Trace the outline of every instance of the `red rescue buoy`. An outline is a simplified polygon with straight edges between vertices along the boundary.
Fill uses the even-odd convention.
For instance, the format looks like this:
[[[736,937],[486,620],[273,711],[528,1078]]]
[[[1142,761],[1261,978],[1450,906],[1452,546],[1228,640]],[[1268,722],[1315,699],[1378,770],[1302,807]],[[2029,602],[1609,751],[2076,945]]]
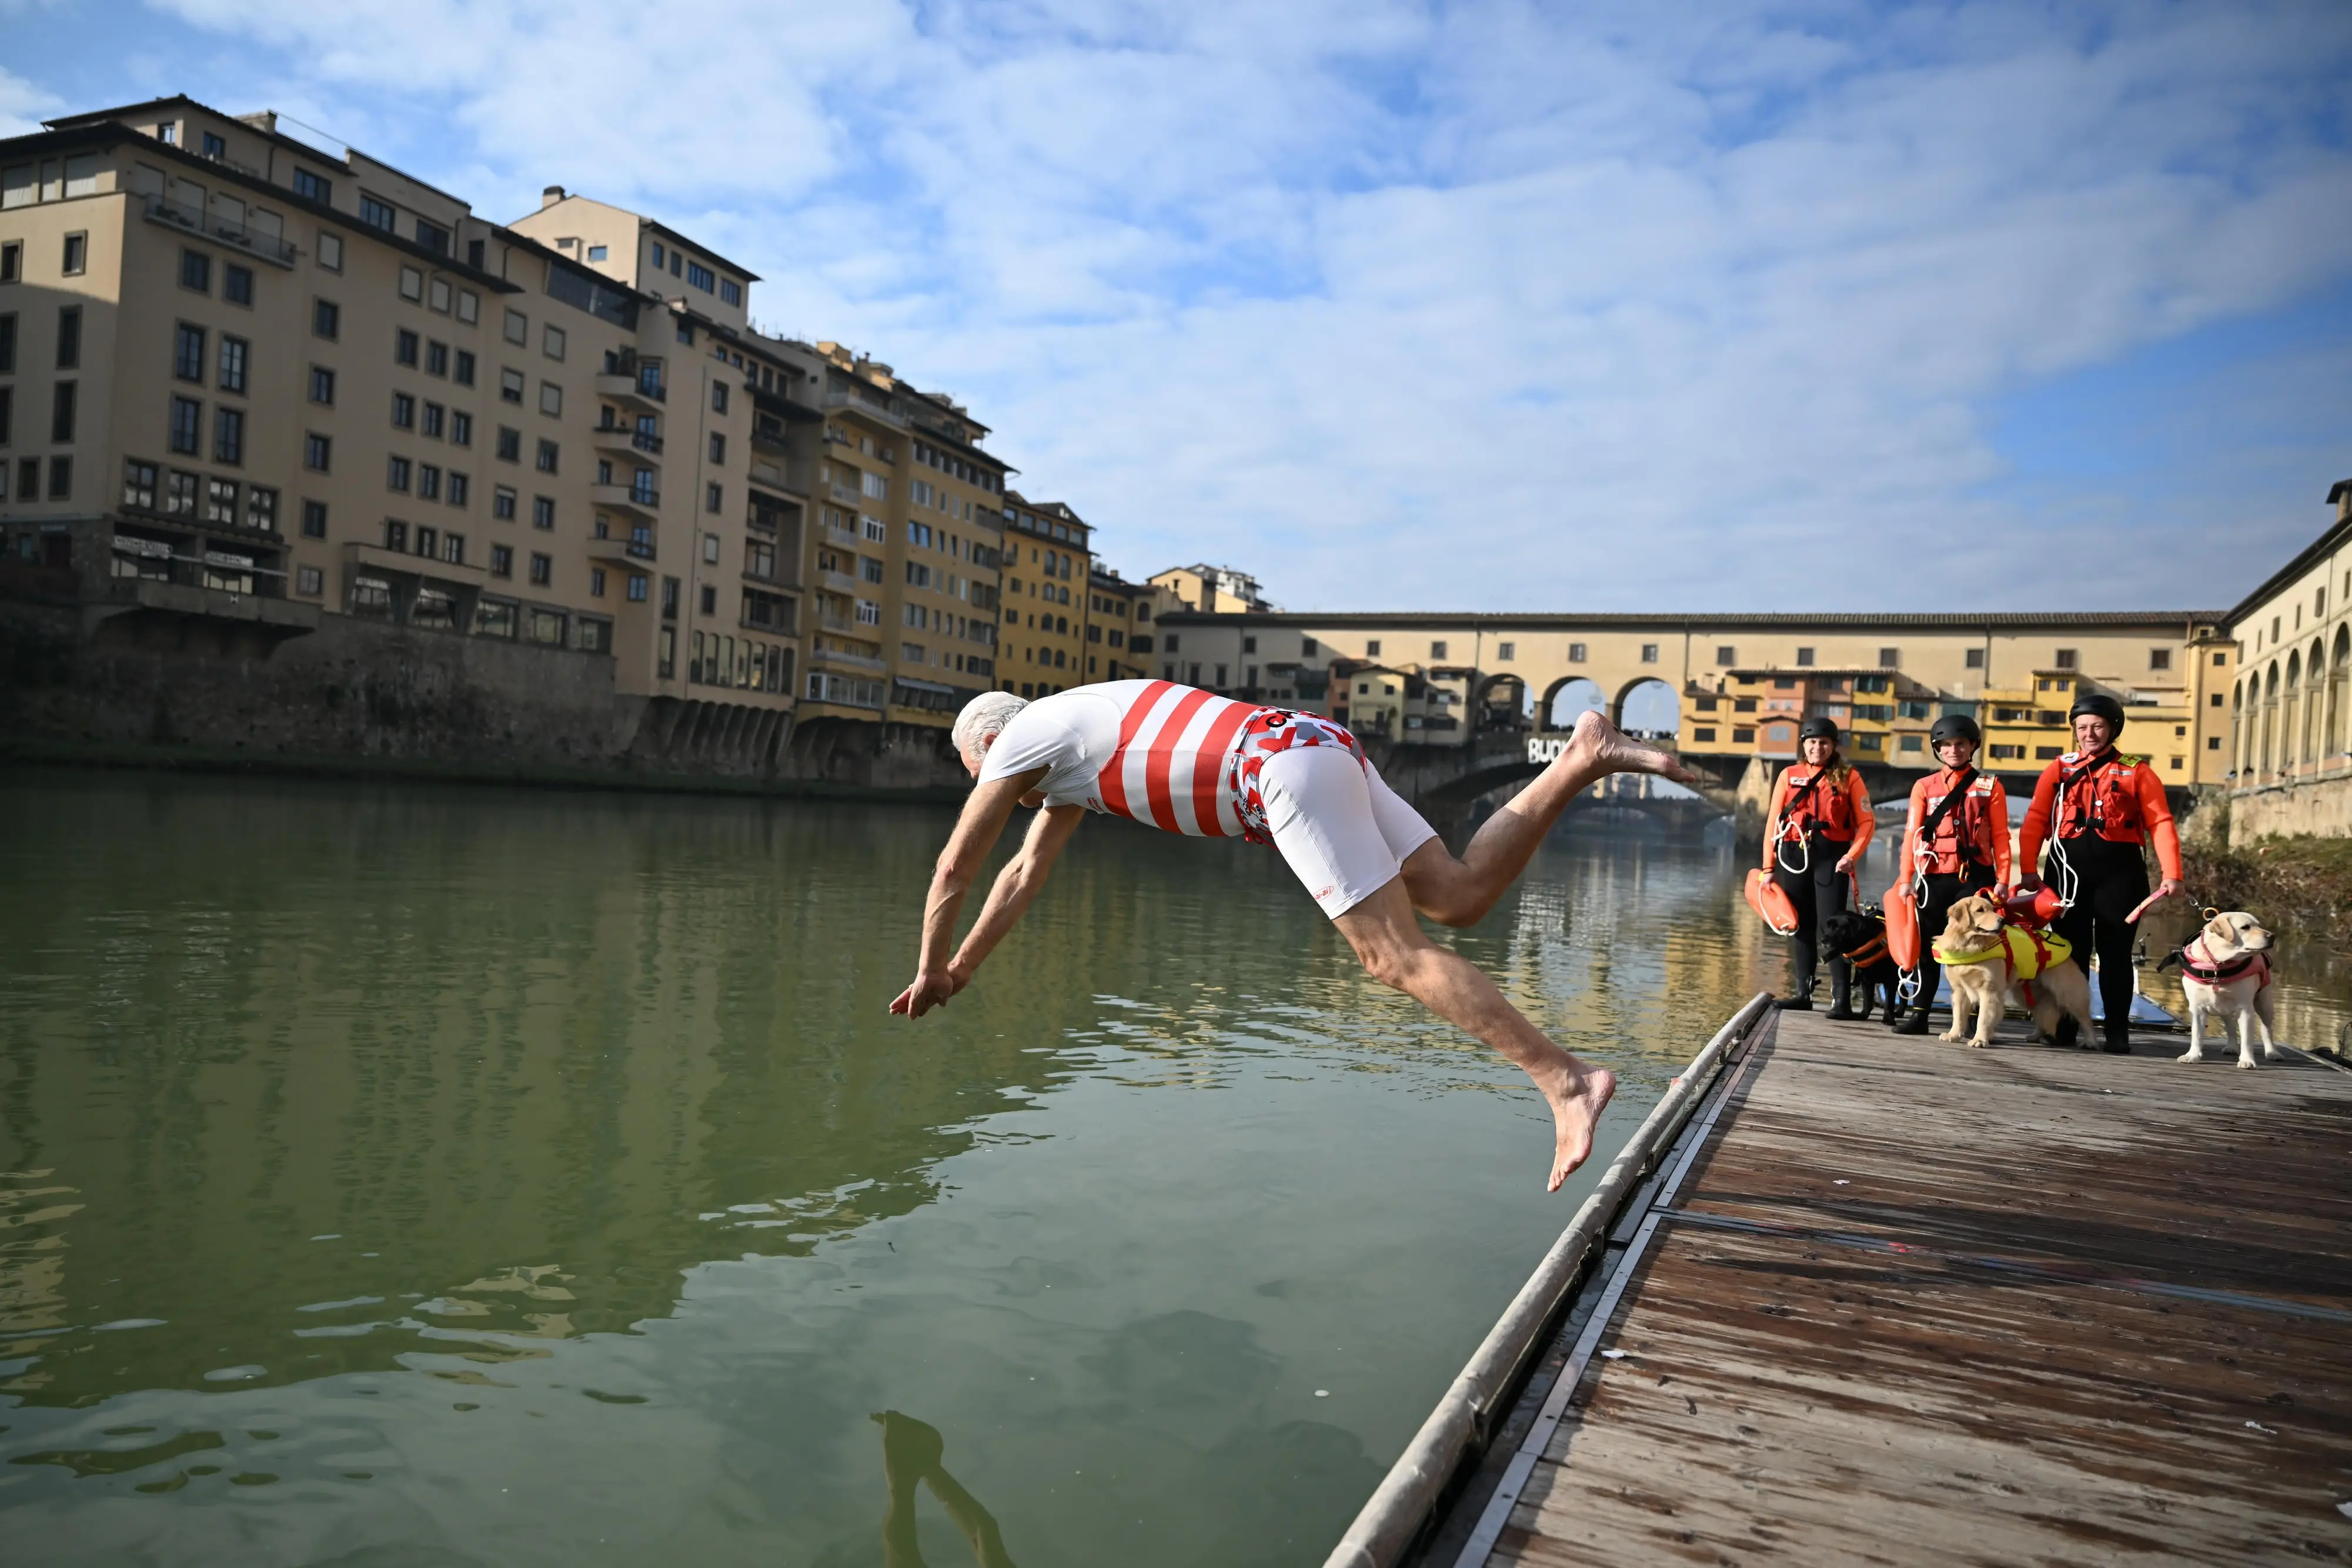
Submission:
[[[1919,967],[1921,956],[1921,940],[1918,912],[1908,883],[1898,883],[1888,890],[1885,897],[1885,925],[1888,954],[1902,970],[1916,971]]]
[[[1798,927],[1798,915],[1793,901],[1763,868],[1752,868],[1748,873],[1744,892],[1748,905],[1777,935],[1792,935]]]
[[[2045,886],[2032,893],[2017,892],[2011,894],[2006,906],[2007,917],[2013,923],[2034,929],[2045,928],[2063,909],[2063,903],[2054,889]]]

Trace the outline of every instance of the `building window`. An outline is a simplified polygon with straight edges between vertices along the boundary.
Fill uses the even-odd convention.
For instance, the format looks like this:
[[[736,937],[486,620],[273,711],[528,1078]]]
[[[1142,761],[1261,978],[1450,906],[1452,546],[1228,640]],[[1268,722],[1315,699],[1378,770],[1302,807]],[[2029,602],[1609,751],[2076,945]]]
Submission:
[[[322,204],[331,204],[331,182],[308,169],[298,166],[293,173],[293,189],[299,197]]]
[[[59,310],[58,327],[56,364],[58,369],[79,369],[81,316],[80,307],[66,307]]]
[[[340,333],[340,306],[333,302],[324,299],[315,299],[313,314],[313,331],[315,336],[327,340],[338,340]]]
[[[600,568],[592,568],[589,575],[590,580],[589,592],[592,597],[604,597],[605,593],[605,571]]]
[[[423,272],[418,268],[404,266],[399,268],[398,285],[401,297],[409,303],[422,302],[425,280]]]
[[[562,389],[556,383],[550,382],[542,382],[539,401],[540,411],[544,416],[560,417],[562,408]]]
[[[501,401],[519,405],[522,404],[526,381],[520,371],[509,368],[500,370],[500,394]]]
[[[1655,664],[1659,662],[1659,653],[1660,645],[1655,643],[1645,643],[1641,645],[1641,662],[1647,664]]]
[[[332,370],[314,365],[310,371],[309,393],[310,401],[322,406],[332,406],[335,399],[336,374]]]
[[[301,530],[303,537],[312,538],[324,538],[327,534],[328,509],[325,502],[307,498],[303,504]]]
[[[723,485],[713,482],[707,485],[706,498],[706,511],[710,514],[720,514],[723,508]]]
[[[342,267],[343,241],[340,235],[323,229],[318,235],[317,258],[319,265],[325,270],[340,272]]]
[[[13,283],[18,281],[21,275],[22,242],[12,241],[0,245],[0,283]]]
[[[726,438],[723,434],[714,432],[709,434],[709,461],[715,465],[723,464],[725,460]]]
[[[437,341],[428,340],[425,349],[425,371],[427,375],[445,378],[448,375],[449,361],[449,350],[447,345]]]
[[[1982,670],[1985,666],[1985,650],[1981,647],[1964,649],[1964,668]]]
[[[1379,638],[1366,641],[1366,657],[1376,658],[1381,656],[1381,642]],[[1172,634],[1166,639],[1166,647],[1168,651],[1175,651],[1177,647],[1177,637]]]
[[[1795,652],[1795,663],[1798,667],[1811,667],[1815,662],[1815,649],[1811,647],[1798,647]]]
[[[320,568],[307,565],[299,567],[297,572],[297,592],[302,596],[318,597],[323,593],[323,575]]]
[[[468,504],[470,483],[469,476],[464,473],[452,471],[447,476],[447,503],[454,507],[463,507]]]
[[[215,460],[226,465],[240,465],[242,462],[245,430],[245,413],[243,410],[216,406],[215,413]]]
[[[500,427],[498,433],[496,454],[499,459],[511,463],[520,462],[520,432],[509,427]]]
[[[2169,671],[2172,666],[2172,650],[2166,648],[2154,648],[2149,650],[2148,668],[2153,671]]]
[[[224,334],[220,340],[217,385],[220,390],[241,395],[247,393],[250,351],[250,345],[246,340]]]
[[[205,253],[184,248],[181,253],[179,271],[179,282],[182,287],[198,292],[210,293],[211,258]]]
[[[415,221],[414,231],[416,243],[425,248],[444,256],[450,252],[450,233],[446,228],[433,224],[420,217]]]
[[[533,552],[530,559],[529,580],[531,584],[538,586],[548,586],[551,580],[551,558],[544,553]]]
[[[2054,651],[2053,668],[2071,671],[2076,669],[2078,664],[2078,651],[2071,648],[2059,648]]]
[[[423,415],[421,432],[425,436],[437,440],[443,438],[446,433],[446,411],[444,405],[427,401],[422,406]]]
[[[226,302],[243,307],[251,307],[254,297],[254,274],[250,268],[232,264],[225,264],[222,297]]]
[[[412,463],[405,456],[393,455],[388,460],[387,478],[388,487],[394,491],[404,492],[410,490],[412,480]]]
[[[702,585],[699,591],[699,600],[700,612],[706,615],[715,614],[717,608],[717,591],[714,585]]]
[[[688,261],[686,267],[686,277],[689,285],[705,292],[714,292],[716,280],[714,273],[709,268],[696,262]]]
[[[235,525],[238,519],[238,486],[236,482],[215,476],[207,476],[205,483],[205,496],[204,519],[208,523]]]
[[[511,486],[499,486],[493,488],[493,517],[502,520],[513,520],[517,515],[518,504],[518,494]]]
[[[65,235],[63,240],[61,271],[68,276],[80,275],[86,271],[87,247],[87,232],[78,232]]]
[[[556,442],[543,438],[538,442],[535,465],[538,471],[553,475],[559,471],[559,451]]]
[[[16,314],[12,311],[0,314],[0,374],[13,373],[16,368]]]
[[[419,364],[421,339],[415,331],[399,329],[395,335],[395,362],[402,366],[415,368]]]
[[[391,423],[396,429],[414,430],[415,423],[416,402],[412,394],[395,392],[392,401]]]
[[[1443,640],[1435,640],[1431,643],[1431,658],[1435,659],[1443,659],[1447,657],[1447,643]],[[1255,652],[1255,647],[1245,642],[1244,652]]]
[[[544,530],[552,529],[555,525],[555,503],[551,497],[539,496],[534,497],[532,516],[532,527]]]
[[[1568,662],[1574,664],[1587,663],[1588,651],[1585,643],[1579,642],[1573,642],[1569,644]]]
[[[157,466],[152,464],[132,459],[125,462],[122,506],[151,510],[154,509],[158,476]]]
[[[566,358],[567,336],[564,329],[551,323],[542,327],[542,351],[546,357],[560,362]]]
[[[436,500],[440,499],[442,471],[437,465],[431,464],[422,464],[418,465],[416,494],[420,499]]]
[[[506,341],[516,346],[526,346],[528,341],[528,319],[523,312],[509,308],[504,315],[503,335]]]
[[[490,549],[489,568],[490,575],[500,578],[510,578],[512,570],[512,550],[510,547],[495,543]]]
[[[742,292],[740,285],[733,279],[721,279],[719,286],[719,295],[723,301],[730,306],[740,307],[742,302]]]
[[[458,384],[467,386],[475,385],[477,371],[477,357],[472,351],[460,350],[456,352],[452,379]]]
[[[174,469],[167,476],[164,510],[167,516],[194,517],[197,509],[198,476],[193,473]]]
[[[196,400],[176,396],[172,399],[168,438],[169,449],[175,454],[194,455],[200,452],[202,404]]]
[[[631,573],[626,587],[626,596],[629,601],[636,602],[646,602],[650,579],[644,573]]]
[[[202,384],[205,372],[206,331],[201,327],[182,323],[175,328],[173,350],[173,373],[176,379]]]

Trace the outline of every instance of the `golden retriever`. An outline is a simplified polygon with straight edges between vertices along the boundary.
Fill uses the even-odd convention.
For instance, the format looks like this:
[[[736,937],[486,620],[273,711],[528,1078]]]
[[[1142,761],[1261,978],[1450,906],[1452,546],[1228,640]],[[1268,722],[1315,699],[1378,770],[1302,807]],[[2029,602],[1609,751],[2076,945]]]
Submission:
[[[2031,977],[2035,995],[2029,1005],[2012,967],[2000,908],[1984,895],[1969,895],[1951,907],[1943,936],[1935,946],[1951,983],[1953,1024],[1940,1038],[1956,1044],[1969,1036],[1971,1015],[1975,1019],[1972,1047],[1989,1047],[2011,998],[2028,1008],[2039,1038],[2053,1041],[2061,1011],[2078,1019],[2084,1042],[2094,1038],[2087,976],[2071,956]],[[1954,962],[1947,954],[1984,954],[1980,958]]]

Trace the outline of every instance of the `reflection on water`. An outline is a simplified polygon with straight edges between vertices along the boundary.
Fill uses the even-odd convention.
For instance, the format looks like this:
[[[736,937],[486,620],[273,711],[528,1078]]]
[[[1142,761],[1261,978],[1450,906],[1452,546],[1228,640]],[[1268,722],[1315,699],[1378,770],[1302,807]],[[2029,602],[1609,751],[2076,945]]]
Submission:
[[[965,997],[917,1025],[884,1014],[910,962],[926,875],[949,819],[939,810],[24,773],[0,782],[0,1528],[13,1561],[300,1563],[1314,1563],[1606,1164],[1547,1199],[1548,1116],[1517,1074],[1402,998],[1372,988],[1272,854],[1090,823],[1028,919]],[[1705,1036],[1784,960],[1736,899],[1736,863],[1708,849],[1588,835],[1549,846],[1517,895],[1457,943],[1547,1029],[1624,1075],[1602,1138],[1622,1137]]]

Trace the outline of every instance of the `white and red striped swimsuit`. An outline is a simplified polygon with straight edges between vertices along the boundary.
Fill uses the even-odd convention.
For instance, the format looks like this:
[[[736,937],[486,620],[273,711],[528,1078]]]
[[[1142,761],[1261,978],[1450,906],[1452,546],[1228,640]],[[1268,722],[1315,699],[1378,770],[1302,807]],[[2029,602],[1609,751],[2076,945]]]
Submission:
[[[981,777],[989,779],[1045,764],[1050,771],[1041,786],[1052,804],[1078,804],[1189,836],[1239,837],[1258,843],[1271,842],[1257,784],[1264,757],[1297,746],[1343,746],[1362,761],[1362,750],[1345,728],[1317,716],[1256,706],[1164,680],[1131,680],[1091,685],[1040,700],[1017,716],[992,747]]]

